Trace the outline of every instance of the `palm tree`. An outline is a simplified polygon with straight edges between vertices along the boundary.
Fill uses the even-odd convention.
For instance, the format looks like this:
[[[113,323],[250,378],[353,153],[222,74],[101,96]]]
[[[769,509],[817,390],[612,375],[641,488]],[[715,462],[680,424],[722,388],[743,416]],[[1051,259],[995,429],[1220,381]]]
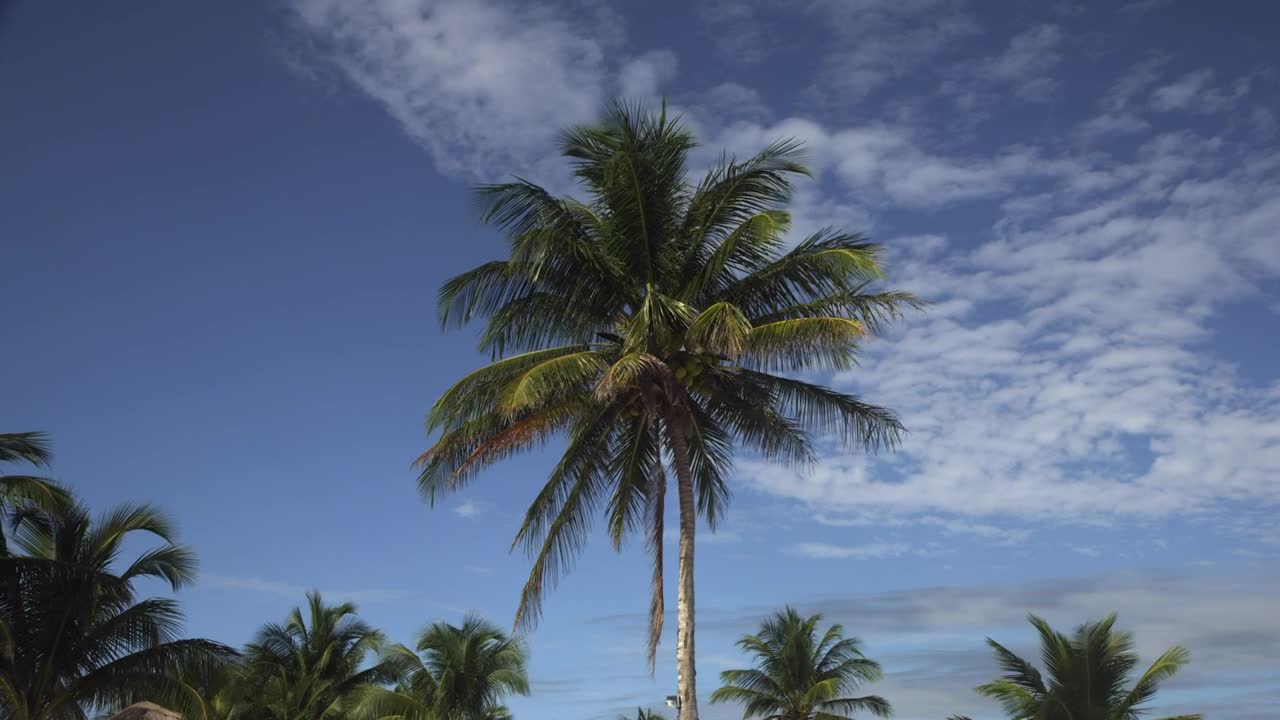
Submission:
[[[0,557],[7,555],[9,551],[4,526],[12,513],[21,506],[34,504],[47,510],[52,510],[69,499],[65,491],[56,483],[45,478],[27,475],[0,475]],[[24,461],[34,465],[47,467],[51,462],[53,456],[45,434],[37,432],[20,433],[0,433],[0,462],[11,462]]]
[[[804,464],[812,458],[812,433],[833,433],[849,444],[872,448],[895,445],[903,428],[892,412],[823,386],[787,376],[850,368],[863,338],[919,301],[905,293],[872,291],[870,284],[881,278],[878,246],[855,234],[825,229],[789,248],[785,242],[792,177],[807,174],[798,142],[777,142],[746,161],[725,158],[695,186],[686,177],[686,160],[696,142],[678,121],[615,102],[597,125],[572,128],[562,133],[561,150],[587,194],[586,202],[559,197],[526,180],[477,188],[484,221],[500,225],[509,236],[511,254],[450,279],[440,292],[440,316],[445,326],[486,319],[480,343],[497,361],[457,381],[432,407],[426,426],[440,437],[420,459],[419,488],[430,501],[461,487],[486,466],[562,433],[568,437],[564,454],[528,510],[514,542],[527,548],[534,562],[518,606],[516,627],[531,627],[539,615],[544,588],[567,570],[588,536],[592,515],[602,507],[615,548],[633,531],[644,533],[653,561],[649,648],[651,670],[664,619],[662,546],[667,469],[674,474],[679,510],[677,662],[681,720],[697,717],[694,665],[694,557],[696,516],[703,516],[713,531],[726,509],[732,449],[738,443],[772,460]]]
[[[394,681],[394,671],[390,663],[378,662],[366,667],[366,661],[380,653],[384,640],[382,634],[358,618],[353,602],[326,606],[319,592],[308,592],[306,613],[300,608],[293,608],[283,624],[269,624],[260,629],[255,639],[246,649],[250,687],[246,695],[252,698],[256,709],[253,715],[279,720],[321,720],[345,716],[368,686]]]
[[[884,718],[891,714],[890,703],[878,696],[849,697],[848,693],[855,691],[864,683],[881,679],[880,664],[863,656],[857,639],[845,637],[841,625],[833,625],[819,636],[820,613],[804,618],[789,606],[763,622],[758,634],[745,636],[736,644],[755,658],[755,668],[730,670],[721,673],[722,687],[712,694],[711,702],[738,702],[744,705],[744,719],[759,718],[763,720],[844,720],[863,710]]]
[[[1047,678],[1031,663],[988,637],[987,643],[993,648],[997,662],[1005,674],[998,679],[976,688],[980,694],[998,701],[1010,720],[1137,720],[1147,713],[1145,706],[1155,695],[1161,683],[1175,675],[1189,660],[1189,651],[1179,646],[1169,648],[1129,687],[1129,680],[1138,663],[1131,634],[1112,630],[1117,616],[1113,613],[1098,622],[1082,624],[1069,636],[1055,631],[1040,617],[1031,614],[1028,619],[1038,632]],[[1168,717],[1162,720],[1200,720],[1201,714]]]
[[[474,616],[467,616],[460,627],[440,622],[429,626],[420,637],[416,652],[402,645],[393,646],[386,660],[397,668],[400,680],[394,689],[369,687],[356,715],[371,720],[503,720],[510,717],[510,711],[502,704],[505,697],[512,694],[527,695],[529,691],[526,667],[527,653],[523,643],[517,638],[509,637],[491,623]]]
[[[194,579],[195,557],[188,548],[175,544],[173,526],[163,513],[147,505],[122,506],[93,520],[82,505],[71,503],[53,510],[35,506],[23,507],[13,541],[20,553],[0,558],[0,574],[7,580],[0,602],[0,716],[17,720],[84,720],[90,709],[119,707],[175,687],[177,668],[218,664],[235,653],[221,644],[199,639],[177,639],[183,614],[174,600],[163,598],[137,599],[133,583],[148,578],[164,581],[175,591]],[[122,549],[129,538],[142,534],[152,535],[164,542],[120,567]]]

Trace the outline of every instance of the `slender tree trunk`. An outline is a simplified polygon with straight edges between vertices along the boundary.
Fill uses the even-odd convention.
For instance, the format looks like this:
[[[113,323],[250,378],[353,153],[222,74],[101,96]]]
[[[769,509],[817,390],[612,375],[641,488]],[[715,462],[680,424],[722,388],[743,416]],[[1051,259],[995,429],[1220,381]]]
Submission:
[[[687,411],[682,408],[673,408],[667,423],[668,441],[676,474],[679,506],[679,577],[677,607],[677,674],[678,720],[698,720],[697,704],[695,654],[694,551],[695,547],[696,515],[693,481],[687,442]]]

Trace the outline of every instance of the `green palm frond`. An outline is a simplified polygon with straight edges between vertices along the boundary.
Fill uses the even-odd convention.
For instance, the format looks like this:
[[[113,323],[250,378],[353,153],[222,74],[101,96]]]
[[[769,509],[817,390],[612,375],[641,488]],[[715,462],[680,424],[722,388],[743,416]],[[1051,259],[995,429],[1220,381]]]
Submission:
[[[554,587],[563,573],[567,572],[586,541],[593,514],[603,498],[608,478],[608,450],[621,409],[616,406],[596,406],[593,415],[577,424],[571,432],[567,448],[550,478],[527,512],[513,545],[523,543],[534,559],[529,578],[522,592],[515,622],[517,627],[531,627],[538,619],[544,590],[549,585]]]
[[[0,433],[0,462],[9,462],[24,461],[37,466],[48,466],[53,461],[53,452],[50,447],[48,435],[42,432],[21,432],[17,433]]]
[[[1161,683],[1174,676],[1189,660],[1189,653],[1178,645],[1164,652],[1131,687],[1127,686],[1138,661],[1131,634],[1114,630],[1116,617],[1113,613],[1099,621],[1079,625],[1070,636],[1055,630],[1042,618],[1030,614],[1029,620],[1037,632],[1045,673],[994,640],[988,638],[1003,676],[978,687],[976,692],[996,700],[1010,720],[1054,720],[1073,717],[1096,717],[1105,720],[1138,720],[1146,714],[1145,705],[1153,699]],[[1181,717],[1199,718],[1198,714]]]
[[[753,339],[755,335],[751,324],[737,307],[726,301],[712,304],[692,319],[685,334],[685,346],[696,352],[725,356],[729,360],[735,360]]]
[[[743,364],[764,370],[799,371],[815,368],[846,370],[854,365],[859,343],[866,335],[866,328],[859,320],[837,317],[807,317],[772,322],[753,326],[746,338]]]

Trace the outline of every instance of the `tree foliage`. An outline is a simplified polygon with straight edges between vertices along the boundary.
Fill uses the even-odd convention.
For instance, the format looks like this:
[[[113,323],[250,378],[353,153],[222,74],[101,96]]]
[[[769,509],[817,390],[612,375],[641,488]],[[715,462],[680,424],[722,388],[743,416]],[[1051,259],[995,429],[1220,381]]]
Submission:
[[[248,715],[256,720],[326,720],[349,717],[367,687],[393,682],[397,678],[393,664],[377,659],[386,644],[382,633],[360,619],[352,602],[327,605],[318,592],[309,592],[305,606],[292,609],[283,623],[270,623],[263,626],[245,650],[246,668],[243,681],[249,686],[242,698],[249,703]]]
[[[393,688],[371,687],[365,694],[355,715],[370,720],[506,720],[511,714],[503,702],[508,695],[528,695],[527,652],[522,641],[508,636],[495,626],[477,616],[467,616],[460,627],[441,622],[430,625],[420,636],[415,651],[401,645],[392,646],[385,660],[395,667],[398,680]]]
[[[559,144],[585,196],[564,198],[524,179],[477,188],[476,199],[483,219],[506,231],[508,255],[449,279],[440,290],[439,313],[445,327],[484,321],[479,346],[496,360],[450,386],[429,411],[427,430],[439,437],[419,460],[419,488],[430,501],[463,487],[489,465],[557,437],[566,440],[565,451],[527,510],[513,544],[529,551],[533,567],[519,601],[517,627],[537,622],[545,590],[569,569],[599,514],[616,548],[631,534],[643,536],[653,560],[649,647],[651,664],[663,624],[662,546],[667,470],[677,479],[683,517],[697,512],[714,530],[729,504],[732,450],[739,445],[768,459],[801,465],[813,459],[814,435],[834,435],[850,445],[873,449],[897,444],[903,429],[893,412],[796,376],[851,368],[866,337],[920,302],[910,294],[879,289],[881,248],[858,234],[827,228],[792,244],[788,237],[792,180],[808,174],[801,146],[792,140],[774,143],[748,159],[724,157],[696,184],[687,177],[688,156],[696,141],[677,119],[616,102],[596,124],[566,129]]]
[[[138,598],[134,584],[141,580],[160,580],[176,591],[194,579],[195,557],[189,548],[174,543],[174,528],[167,515],[148,505],[123,505],[95,518],[80,504],[27,502],[10,509],[14,545],[0,561],[0,706],[3,716],[15,720],[85,720],[93,709],[117,707],[178,689],[180,673],[198,674],[234,655],[232,650],[214,641],[180,638],[182,614],[176,602],[167,598]],[[141,535],[151,535],[163,543],[127,561],[121,556],[127,539]]]
[[[743,717],[765,720],[842,720],[864,712],[880,717],[891,715],[890,702],[879,696],[851,696],[864,684],[882,678],[880,665],[862,654],[858,640],[844,635],[842,626],[837,624],[821,631],[822,615],[803,617],[789,606],[764,621],[756,634],[743,636],[736,644],[754,660],[754,668],[728,670],[721,673],[722,687],[711,694],[712,703],[733,702],[743,704]]]
[[[1003,676],[976,689],[979,693],[997,701],[1010,720],[1138,720],[1148,712],[1146,706],[1155,696],[1161,684],[1174,676],[1189,660],[1189,653],[1184,647],[1174,646],[1165,651],[1135,680],[1133,676],[1140,664],[1131,634],[1114,630],[1116,617],[1113,613],[1099,621],[1080,625],[1069,635],[1053,630],[1045,620],[1035,615],[1028,616],[1039,637],[1043,671],[994,640],[987,638]],[[1200,720],[1199,713],[1166,718],[1161,720]]]

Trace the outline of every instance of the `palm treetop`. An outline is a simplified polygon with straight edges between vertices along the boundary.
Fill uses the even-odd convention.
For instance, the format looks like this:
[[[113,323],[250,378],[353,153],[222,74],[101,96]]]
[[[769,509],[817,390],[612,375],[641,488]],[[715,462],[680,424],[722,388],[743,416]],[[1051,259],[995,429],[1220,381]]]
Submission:
[[[195,671],[218,666],[236,655],[230,648],[209,640],[180,638],[182,614],[177,602],[169,598],[136,598],[135,581],[146,578],[163,581],[174,591],[194,579],[195,558],[190,549],[175,543],[173,525],[163,513],[149,505],[126,505],[92,518],[84,506],[70,501],[54,507],[27,505],[16,509],[13,547],[20,552],[0,558],[6,588],[0,598],[0,714],[14,720],[84,720],[84,709],[119,707],[140,700],[180,694],[179,667]],[[121,556],[129,538],[139,534],[156,536],[162,543],[127,560]]]
[[[1028,618],[1038,634],[1043,671],[991,638],[987,640],[1004,675],[996,680],[978,687],[978,693],[997,701],[1010,720],[1138,720],[1148,714],[1147,704],[1153,699],[1161,684],[1174,676],[1190,659],[1189,651],[1175,645],[1163,653],[1129,686],[1130,681],[1139,664],[1131,633],[1114,630],[1117,616],[1113,613],[1099,621],[1081,624],[1069,635],[1056,631],[1042,618],[1033,614]],[[1201,714],[1167,717],[1161,720],[1200,720]]]
[[[428,626],[420,636],[415,651],[402,645],[392,645],[384,660],[394,668],[399,679],[395,688],[369,688],[355,712],[356,717],[373,720],[502,720],[511,716],[503,702],[508,695],[529,695],[527,671],[527,650],[521,638],[509,636],[493,624],[474,615],[467,615],[460,627],[441,621]]]
[[[884,718],[891,714],[890,704],[880,696],[850,696],[864,684],[881,679],[882,673],[879,663],[864,656],[858,639],[845,636],[843,627],[837,623],[820,632],[821,614],[802,616],[789,606],[762,621],[759,633],[743,636],[736,645],[753,658],[755,668],[727,670],[721,673],[722,687],[711,694],[712,703],[735,702],[744,705],[743,718],[760,718],[764,720],[842,720],[862,711]]]
[[[370,682],[381,682],[392,677],[381,663],[364,669],[365,660],[379,655],[385,642],[383,634],[358,617],[356,605],[350,602],[327,605],[318,591],[307,592],[306,608],[296,607],[291,610],[283,623],[270,623],[262,627],[248,647],[247,654],[255,667],[284,668],[293,673],[312,674],[354,685]]]

